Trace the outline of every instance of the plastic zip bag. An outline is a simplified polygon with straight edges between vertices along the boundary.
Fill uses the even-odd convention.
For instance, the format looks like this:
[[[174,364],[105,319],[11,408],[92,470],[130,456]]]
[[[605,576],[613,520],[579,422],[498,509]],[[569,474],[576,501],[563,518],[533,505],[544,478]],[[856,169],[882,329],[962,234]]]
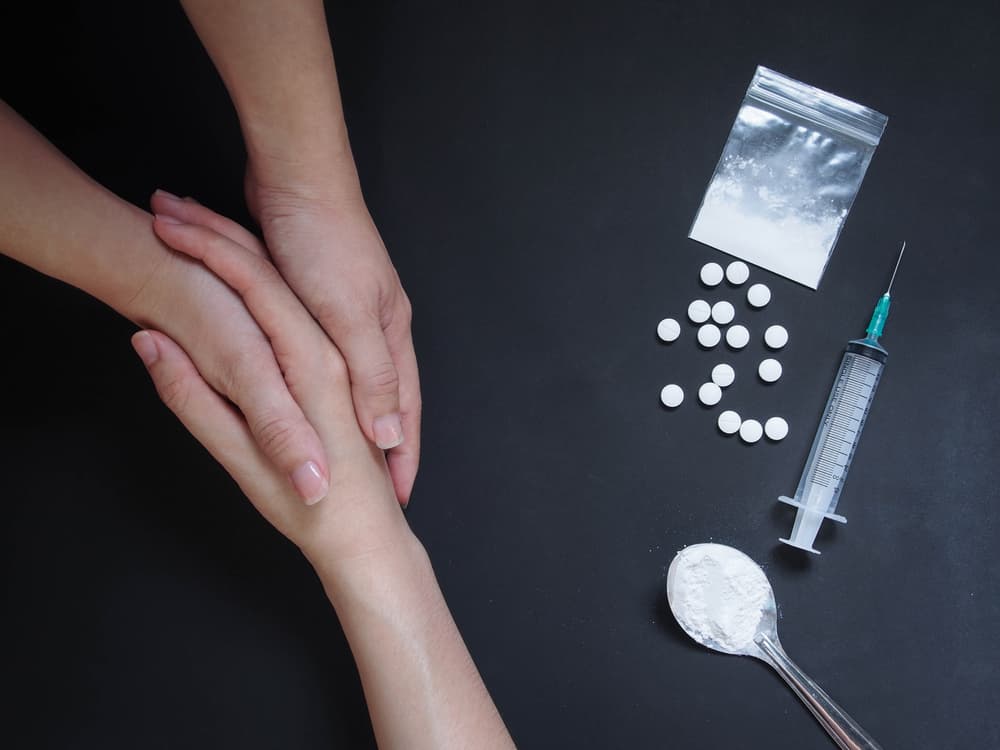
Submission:
[[[816,290],[888,119],[871,109],[787,77],[765,67],[758,66],[690,232],[689,237]]]

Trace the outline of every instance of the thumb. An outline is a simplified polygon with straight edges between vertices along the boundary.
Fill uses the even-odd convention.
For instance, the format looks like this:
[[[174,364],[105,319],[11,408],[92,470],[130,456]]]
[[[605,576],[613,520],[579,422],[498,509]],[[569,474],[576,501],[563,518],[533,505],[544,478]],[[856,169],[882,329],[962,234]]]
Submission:
[[[401,444],[404,438],[400,413],[399,376],[383,330],[375,317],[367,317],[333,336],[335,343],[344,356],[350,375],[353,399],[359,423],[364,433],[382,450],[389,450]]]

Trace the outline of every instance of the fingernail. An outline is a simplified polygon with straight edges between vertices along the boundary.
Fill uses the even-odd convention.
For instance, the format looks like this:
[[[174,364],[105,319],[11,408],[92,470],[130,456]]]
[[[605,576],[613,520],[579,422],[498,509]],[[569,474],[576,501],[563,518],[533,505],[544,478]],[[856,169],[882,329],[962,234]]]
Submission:
[[[165,223],[170,224],[178,225],[183,223],[182,221],[174,217],[164,214],[155,214],[155,218]]]
[[[157,361],[159,355],[157,347],[151,335],[145,331],[140,331],[132,337],[131,341],[134,349],[144,364],[148,368]]]
[[[383,450],[388,450],[396,447],[403,442],[402,427],[400,417],[398,413],[381,416],[376,418],[373,423],[373,429],[376,445]]]
[[[171,193],[162,189],[155,189],[155,194],[159,195],[173,201],[179,201],[181,200],[178,196]]]
[[[307,461],[292,472],[290,476],[292,482],[296,489],[307,505],[315,505],[327,495],[329,488],[329,484],[314,461]]]

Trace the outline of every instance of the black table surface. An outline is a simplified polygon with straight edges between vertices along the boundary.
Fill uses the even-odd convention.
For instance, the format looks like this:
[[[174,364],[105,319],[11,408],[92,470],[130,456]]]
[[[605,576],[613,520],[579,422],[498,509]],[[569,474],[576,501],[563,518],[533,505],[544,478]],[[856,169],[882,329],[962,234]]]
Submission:
[[[565,2],[357,2],[329,6],[349,125],[367,199],[412,301],[425,407],[422,466],[408,519],[428,549],[461,631],[517,743],[524,748],[826,748],[831,742],[779,678],[760,662],[710,653],[687,639],[670,616],[664,593],[666,569],[678,548],[709,540],[735,545],[763,565],[776,591],[786,651],[887,748],[1000,746],[997,523],[1000,380],[996,14],[989,4]],[[2,533],[4,745],[13,748],[364,748],[374,744],[351,654],[313,573],[298,553],[259,518],[227,477],[162,407],[128,344],[133,326],[81,293],[4,259],[0,264],[0,329],[3,339]],[[141,206],[156,186],[189,195],[242,220],[243,153],[236,120],[222,86],[177,4],[118,2],[27,9],[0,18],[3,97],[101,183]],[[685,237],[749,80],[759,63],[887,113],[889,124],[818,292],[754,268],[775,296],[763,313],[737,307],[756,337],[742,353],[699,351],[689,326],[671,347],[656,341],[655,323],[702,295],[697,269],[728,257]],[[840,504],[848,525],[824,524],[814,557],[779,545],[795,514],[775,498],[793,493],[845,341],[860,335],[903,239],[909,241],[884,342],[892,354]],[[740,378],[723,403],[749,414],[786,416],[792,428],[786,441],[748,446],[715,431],[713,411],[695,405],[694,390],[717,361],[731,361]],[[764,323],[783,322],[790,331],[782,381],[767,389],[753,378]],[[689,399],[673,413],[659,406],[658,391],[668,381],[686,385]]]

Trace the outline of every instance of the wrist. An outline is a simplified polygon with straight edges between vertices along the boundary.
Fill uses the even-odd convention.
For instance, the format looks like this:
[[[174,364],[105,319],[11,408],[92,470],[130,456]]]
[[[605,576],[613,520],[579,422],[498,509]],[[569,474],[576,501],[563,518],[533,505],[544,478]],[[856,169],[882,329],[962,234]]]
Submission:
[[[77,259],[54,274],[79,287],[135,323],[150,319],[152,307],[149,303],[152,292],[173,262],[173,254],[154,236],[151,225],[152,217],[144,211],[115,197],[109,211],[100,215],[106,225],[91,232],[83,221],[79,223],[80,235],[88,240],[86,249],[79,253],[66,253],[66,257]]]
[[[266,219],[300,211],[311,206],[322,206],[340,211],[366,210],[359,180],[353,158],[349,149],[321,157],[304,160],[297,155],[270,153],[249,153],[245,181],[246,197],[251,210],[262,225]],[[304,148],[296,153],[314,154],[315,150]]]
[[[314,568],[333,606],[339,612],[361,603],[377,607],[380,600],[393,601],[398,599],[400,588],[413,588],[412,581],[419,581],[433,575],[429,558],[423,546],[404,521],[391,533],[383,538],[379,545],[364,552],[345,557],[327,554],[322,548],[301,549]]]
[[[191,309],[192,294],[197,281],[197,269],[193,262],[174,253],[161,244],[154,234],[152,244],[148,252],[150,260],[142,276],[132,279],[131,292],[127,297],[108,303],[123,315],[141,327],[151,327],[160,329],[172,336],[177,336],[177,330],[165,324],[171,316],[171,311]]]

